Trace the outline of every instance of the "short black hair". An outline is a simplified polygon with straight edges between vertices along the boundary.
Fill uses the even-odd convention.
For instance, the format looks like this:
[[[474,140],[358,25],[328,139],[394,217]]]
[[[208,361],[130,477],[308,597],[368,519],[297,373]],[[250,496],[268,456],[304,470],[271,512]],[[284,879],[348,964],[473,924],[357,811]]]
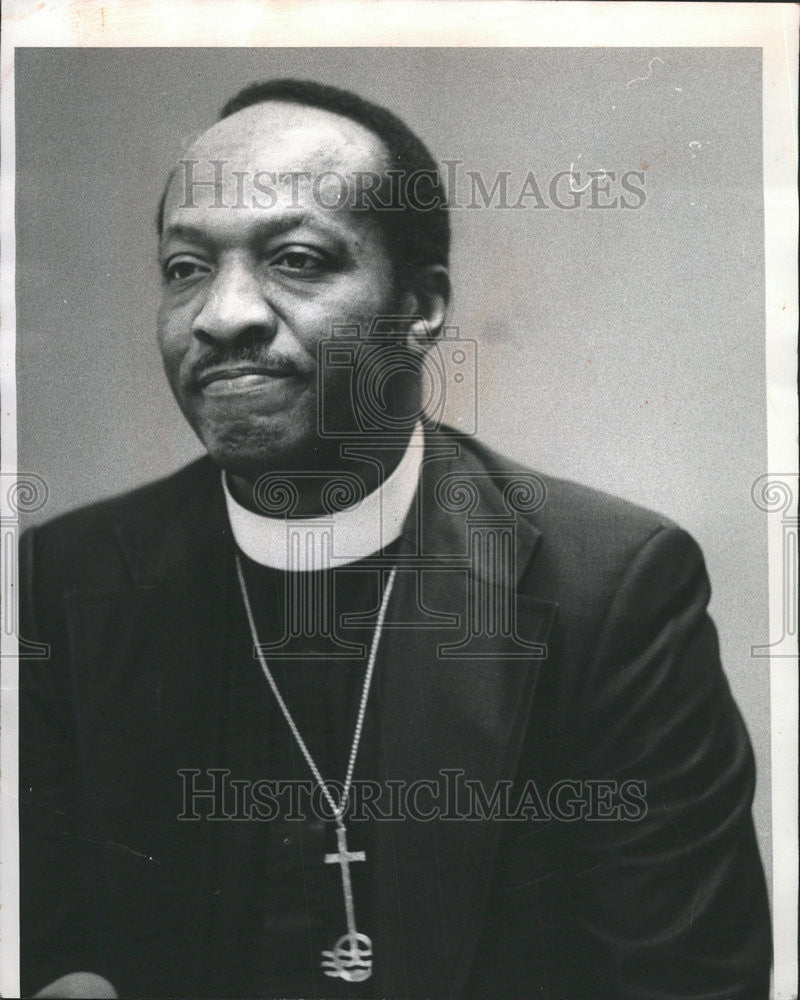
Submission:
[[[394,113],[347,90],[313,81],[288,78],[276,78],[247,86],[224,104],[219,116],[221,120],[249,107],[268,101],[278,101],[322,109],[351,119],[376,135],[385,147],[389,166],[399,184],[393,191],[400,191],[399,201],[393,198],[390,207],[380,213],[392,258],[402,276],[417,267],[433,264],[449,265],[450,223],[446,195],[437,163],[421,139]],[[157,223],[159,234],[163,226],[163,217],[166,188],[159,204]]]

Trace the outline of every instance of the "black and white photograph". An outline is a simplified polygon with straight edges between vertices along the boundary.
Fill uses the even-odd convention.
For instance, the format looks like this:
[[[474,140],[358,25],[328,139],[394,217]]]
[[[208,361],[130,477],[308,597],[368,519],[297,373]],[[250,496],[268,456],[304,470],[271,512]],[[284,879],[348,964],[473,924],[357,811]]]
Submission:
[[[171,1],[161,5],[12,3],[3,25],[2,646],[0,868],[0,995],[48,998],[385,998],[389,1000],[789,1000],[797,991],[797,276],[797,8],[776,4],[378,2],[261,5]]]

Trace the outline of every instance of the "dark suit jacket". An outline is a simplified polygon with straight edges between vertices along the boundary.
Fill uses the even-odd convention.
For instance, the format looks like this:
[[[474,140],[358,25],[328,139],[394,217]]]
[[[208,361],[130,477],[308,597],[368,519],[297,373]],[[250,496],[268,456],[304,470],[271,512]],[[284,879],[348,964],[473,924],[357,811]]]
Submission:
[[[521,821],[492,818],[383,822],[375,826],[375,996],[393,997],[543,997],[567,1000],[733,1000],[767,997],[771,947],[766,892],[750,814],[755,772],[748,738],[720,665],[715,630],[706,612],[709,588],[700,550],[687,534],[656,514],[573,483],[537,476],[452,431],[428,432],[421,486],[403,534],[398,574],[373,691],[381,710],[381,778],[410,782],[456,768],[490,794],[503,784],[545,800],[555,786],[566,789],[560,813],[547,818],[533,802]],[[185,766],[214,767],[220,652],[241,607],[233,573],[233,547],[217,470],[204,458],[161,482],[57,519],[23,538],[23,636],[50,644],[50,659],[23,661],[21,672],[22,961],[24,993],[72,970],[105,974],[123,996],[214,996],[207,874],[211,823],[176,823],[176,771]],[[595,781],[619,783],[590,815],[586,811],[587,788]],[[499,619],[470,619],[469,606],[481,596],[500,607]],[[462,785],[452,806],[468,804]]]

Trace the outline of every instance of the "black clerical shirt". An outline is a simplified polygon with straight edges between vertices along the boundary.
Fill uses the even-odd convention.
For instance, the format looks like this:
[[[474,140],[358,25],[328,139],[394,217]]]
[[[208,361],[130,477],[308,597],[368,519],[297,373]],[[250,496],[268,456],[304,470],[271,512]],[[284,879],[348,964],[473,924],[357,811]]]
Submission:
[[[210,878],[212,914],[207,953],[215,995],[265,997],[372,996],[374,981],[350,982],[324,974],[321,953],[332,948],[347,930],[340,864],[325,862],[325,854],[337,852],[335,822],[257,661],[238,588],[231,595],[224,687],[218,741],[219,773],[213,776],[217,789],[223,789],[224,813],[215,823]],[[323,778],[334,782],[333,797],[338,804],[350,754],[372,638],[387,574],[376,568],[375,556],[330,571],[290,572],[264,567],[239,554],[260,642],[272,675]],[[366,861],[350,865],[357,930],[374,936],[374,867],[369,818],[345,816],[349,851],[366,851]],[[353,777],[357,783],[375,779],[380,749],[379,714],[374,680]],[[361,622],[347,623],[350,615],[361,615]]]

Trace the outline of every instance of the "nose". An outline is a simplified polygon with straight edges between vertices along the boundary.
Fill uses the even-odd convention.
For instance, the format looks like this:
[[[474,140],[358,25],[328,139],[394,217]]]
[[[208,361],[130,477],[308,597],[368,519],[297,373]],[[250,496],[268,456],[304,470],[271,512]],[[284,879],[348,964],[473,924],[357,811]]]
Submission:
[[[192,326],[193,332],[198,339],[208,342],[230,343],[243,336],[269,338],[274,337],[276,326],[276,315],[265,293],[258,275],[246,262],[236,261],[220,266],[210,285],[202,307],[195,317]]]

